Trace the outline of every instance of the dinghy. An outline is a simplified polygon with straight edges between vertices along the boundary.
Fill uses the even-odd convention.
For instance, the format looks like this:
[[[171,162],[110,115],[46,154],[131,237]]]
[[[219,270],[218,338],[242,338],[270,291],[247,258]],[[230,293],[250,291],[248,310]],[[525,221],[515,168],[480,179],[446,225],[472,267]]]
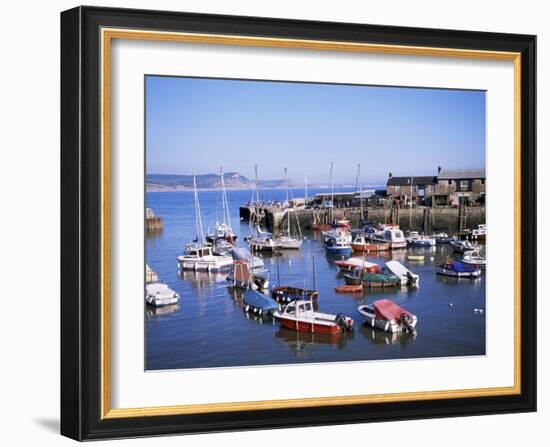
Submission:
[[[418,286],[419,284],[419,276],[408,269],[399,262],[400,261],[393,260],[391,261],[387,261],[385,265],[388,271],[397,276],[401,281],[401,285]]]
[[[146,293],[145,300],[147,304],[155,307],[159,307],[166,306],[177,303],[180,297],[176,292],[171,289],[165,284],[161,282],[157,282],[155,283],[151,283],[146,285]]]
[[[452,240],[454,241],[450,241],[450,244],[453,248],[455,252],[459,253],[463,253],[477,249],[477,247],[469,241],[465,240]]]
[[[414,333],[417,322],[417,317],[409,312],[403,309],[388,299],[374,301],[373,305],[363,305],[358,307],[358,311],[363,317],[366,325],[379,329],[386,332],[395,333],[405,332]]]
[[[351,244],[352,250],[356,252],[374,252],[385,251],[389,250],[389,244],[385,243],[376,243],[370,242],[369,235],[363,234],[358,234],[353,240]]]

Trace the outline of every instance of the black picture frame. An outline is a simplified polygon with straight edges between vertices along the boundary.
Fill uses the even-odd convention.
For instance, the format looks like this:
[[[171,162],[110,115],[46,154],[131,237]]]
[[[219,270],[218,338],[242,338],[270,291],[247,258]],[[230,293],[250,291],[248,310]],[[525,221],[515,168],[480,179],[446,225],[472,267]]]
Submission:
[[[61,434],[80,440],[238,430],[245,430],[382,421],[536,411],[536,300],[537,296],[536,253],[536,36],[526,35],[292,20],[91,7],[78,7],[61,13],[61,354]],[[513,52],[521,54],[521,392],[514,395],[343,405],[198,414],[117,418],[102,418],[101,401],[101,222],[100,147],[101,129],[100,54],[101,50],[100,29],[105,27],[248,36],[349,42]]]

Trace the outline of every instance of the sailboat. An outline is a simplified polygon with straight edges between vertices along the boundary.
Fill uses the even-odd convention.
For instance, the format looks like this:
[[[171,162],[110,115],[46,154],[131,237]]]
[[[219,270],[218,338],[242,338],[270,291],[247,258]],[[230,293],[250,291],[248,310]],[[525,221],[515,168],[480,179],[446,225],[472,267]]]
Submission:
[[[323,231],[324,242],[325,248],[328,253],[346,255],[351,254],[352,250],[350,243],[351,243],[351,234],[348,230],[349,227],[339,226],[330,231]],[[331,212],[331,221],[334,221],[334,186],[333,171],[334,163],[331,162],[330,174],[331,194],[331,201],[332,205],[330,210]]]
[[[177,257],[178,265],[180,270],[186,270],[215,272],[227,270],[233,265],[233,258],[227,255],[217,256],[213,254],[212,247],[206,244],[203,230],[200,206],[195,175],[193,171],[194,200],[196,232],[196,238],[192,243],[187,244],[185,252],[183,255]]]
[[[284,182],[285,188],[287,209],[286,211],[287,223],[287,227],[286,234],[282,234],[278,236],[275,240],[275,242],[280,244],[282,249],[300,249],[303,242],[299,220],[296,213],[293,214],[296,216],[296,222],[299,234],[299,237],[292,237],[291,232],[291,213],[295,211],[290,206],[288,187],[287,172],[287,167],[284,170]]]
[[[208,243],[215,244],[219,241],[225,241],[233,244],[237,238],[232,229],[231,224],[229,208],[224,180],[223,167],[220,167],[220,177],[221,189],[220,193],[221,205],[221,216],[218,216],[218,220],[216,223],[214,232],[207,234],[206,239]],[[221,246],[225,244],[220,244]]]
[[[259,219],[259,199],[258,176],[258,169],[256,164],[255,166],[255,180],[254,189],[252,195],[254,205],[255,207],[254,218],[250,223],[250,233],[247,239],[250,247],[252,251],[264,251],[273,252],[281,249],[282,245],[274,239],[272,234],[261,229]],[[256,237],[252,237],[253,226],[256,230]],[[254,201],[254,195],[256,195],[256,199]]]

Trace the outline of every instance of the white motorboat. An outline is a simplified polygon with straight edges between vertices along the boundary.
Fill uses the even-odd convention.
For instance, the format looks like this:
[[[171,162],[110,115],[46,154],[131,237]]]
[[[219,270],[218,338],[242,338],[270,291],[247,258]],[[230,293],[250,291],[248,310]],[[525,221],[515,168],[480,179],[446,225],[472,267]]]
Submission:
[[[233,259],[230,255],[218,256],[213,254],[212,247],[198,244],[188,244],[185,254],[177,257],[178,263],[180,270],[187,270],[213,272],[218,272],[230,269],[233,264]]]
[[[450,241],[450,244],[453,248],[455,252],[460,253],[464,253],[468,251],[476,250],[478,247],[467,240],[452,240],[454,241]]]
[[[375,241],[389,244],[389,249],[399,249],[407,247],[407,241],[404,236],[403,231],[397,227],[390,227],[385,229],[380,233],[372,235],[371,240]]]
[[[415,286],[419,286],[419,275],[414,273],[408,269],[402,264],[399,261],[394,260],[386,262],[385,267],[393,274],[400,278],[402,285]]]
[[[416,231],[411,231],[408,238],[406,238],[408,245],[416,247],[431,247],[436,245],[436,239],[421,235]]]
[[[486,262],[487,262],[485,257],[480,255],[479,251],[475,250],[467,251],[460,257],[459,256],[459,261],[465,264],[471,265],[483,270],[487,269],[486,268]]]
[[[154,282],[146,285],[146,289],[145,300],[147,304],[155,307],[168,306],[166,305],[176,304],[180,298],[178,294],[167,286],[167,285],[161,282]]]

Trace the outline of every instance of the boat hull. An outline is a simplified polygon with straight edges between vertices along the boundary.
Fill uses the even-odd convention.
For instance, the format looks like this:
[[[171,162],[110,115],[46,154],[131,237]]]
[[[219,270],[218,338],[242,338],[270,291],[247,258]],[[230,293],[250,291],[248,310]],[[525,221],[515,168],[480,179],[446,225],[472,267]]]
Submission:
[[[358,252],[373,252],[386,251],[390,249],[389,244],[383,243],[378,244],[374,243],[364,244],[360,244],[352,243],[351,246],[353,251]]]
[[[309,322],[279,317],[277,317],[283,327],[293,330],[301,332],[305,332],[323,334],[333,335],[341,333],[342,329],[335,323],[330,325],[326,325],[318,324],[313,322]]]
[[[223,259],[221,256],[219,260],[214,260],[210,261],[206,260],[190,260],[179,257],[178,260],[178,265],[181,270],[193,271],[216,272],[221,272],[226,271],[230,269],[233,263],[232,257],[227,260]]]
[[[481,271],[480,270],[460,272],[455,271],[450,269],[446,269],[441,267],[436,267],[436,273],[440,275],[459,278],[477,278],[481,275]]]
[[[286,286],[282,286],[280,287],[276,287],[272,289],[272,293],[271,295],[273,299],[280,303],[288,303],[294,301],[298,299],[315,300],[318,298],[319,292],[315,290],[306,290],[304,289]]]

